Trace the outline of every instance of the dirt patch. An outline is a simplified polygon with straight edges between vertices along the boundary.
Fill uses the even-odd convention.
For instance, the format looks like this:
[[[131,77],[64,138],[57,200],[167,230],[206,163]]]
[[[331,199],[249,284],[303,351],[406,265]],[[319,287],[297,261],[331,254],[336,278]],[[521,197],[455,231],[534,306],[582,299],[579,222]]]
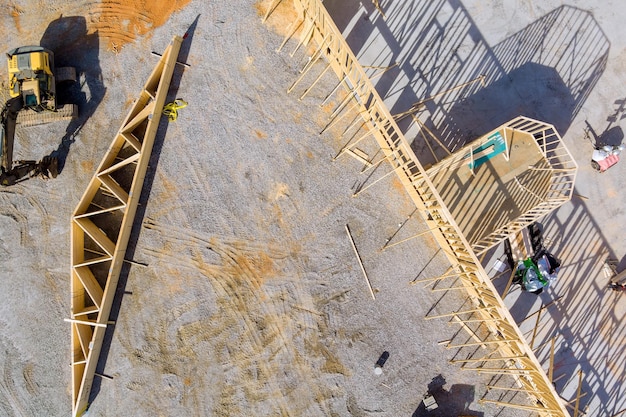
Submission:
[[[93,173],[94,169],[94,162],[92,161],[82,161],[81,160],[80,165],[82,169],[85,173],[89,174]]]
[[[255,8],[259,16],[263,17],[267,14],[268,8],[273,6],[276,7],[272,10],[267,22],[271,29],[284,36],[291,34],[294,24],[299,18],[298,14],[293,4],[293,1],[282,1],[276,6],[274,6],[275,0],[267,1],[260,1],[255,4]],[[299,35],[299,28],[295,33],[296,36]]]
[[[109,50],[118,50],[126,44],[132,42],[139,37],[150,34],[153,29],[162,25],[168,20],[171,14],[179,11],[187,5],[190,0],[163,1],[155,0],[130,0],[124,1],[106,0],[93,7],[89,14],[88,28],[90,32],[96,31],[107,40]]]
[[[10,14],[13,19],[16,28],[18,32],[22,32],[21,27],[20,17],[24,12],[24,10],[15,5],[14,4],[11,8]]]

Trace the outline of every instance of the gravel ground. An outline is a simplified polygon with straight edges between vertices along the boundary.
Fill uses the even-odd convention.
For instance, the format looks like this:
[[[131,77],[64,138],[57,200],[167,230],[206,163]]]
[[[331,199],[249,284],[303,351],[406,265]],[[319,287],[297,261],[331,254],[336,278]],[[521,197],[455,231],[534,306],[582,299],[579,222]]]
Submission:
[[[320,135],[341,95],[319,106],[338,81],[329,75],[300,102],[306,81],[291,94],[286,93],[307,58],[303,49],[290,56],[297,43],[293,39],[280,54],[276,51],[294,14],[285,0],[265,25],[260,19],[268,3],[183,1],[150,5],[137,1],[47,1],[22,0],[0,7],[0,45],[4,51],[19,45],[42,43],[54,47],[59,63],[77,66],[81,82],[60,99],[79,103],[81,118],[75,122],[24,128],[19,133],[16,154],[35,159],[54,151],[62,158],[63,172],[54,180],[33,179],[0,191],[0,251],[3,255],[0,310],[0,414],[10,416],[61,416],[71,414],[69,354],[69,273],[69,228],[71,214],[136,95],[159,58],[150,53],[163,51],[172,37],[190,31],[178,58],[191,67],[177,67],[169,99],[182,98],[190,104],[181,110],[177,121],[161,124],[127,258],[147,266],[132,265],[124,271],[114,312],[116,323],[107,337],[93,392],[89,416],[170,416],[177,415],[220,416],[453,416],[460,415],[514,417],[529,415],[525,411],[478,405],[489,376],[463,371],[447,362],[459,353],[445,349],[437,342],[466,337],[443,321],[424,321],[429,311],[443,313],[463,305],[463,298],[446,297],[409,282],[420,276],[437,276],[449,266],[430,235],[381,251],[387,239],[400,240],[425,230],[398,180],[390,176],[354,198],[358,188],[389,171],[386,166],[362,173],[363,165],[348,157],[332,160],[346,142],[339,137],[349,120]],[[439,412],[427,414],[419,405],[428,388],[444,381]],[[375,293],[373,300],[346,231],[348,225]],[[382,375],[373,373],[378,357],[389,351]]]

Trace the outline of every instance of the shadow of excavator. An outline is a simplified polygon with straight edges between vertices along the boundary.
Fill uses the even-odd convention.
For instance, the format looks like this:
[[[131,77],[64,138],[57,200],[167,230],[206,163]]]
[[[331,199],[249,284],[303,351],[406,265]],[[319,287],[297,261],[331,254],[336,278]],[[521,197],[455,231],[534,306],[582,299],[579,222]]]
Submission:
[[[69,86],[64,82],[56,81],[56,92],[45,91],[46,100],[53,96],[58,109],[65,104],[72,104],[78,107],[79,116],[70,121],[56,150],[45,156],[40,160],[13,160],[13,152],[18,114],[23,108],[28,107],[37,110],[38,106],[33,107],[34,102],[25,107],[23,94],[8,100],[4,105],[1,116],[2,129],[0,133],[1,150],[0,183],[4,186],[12,185],[36,176],[55,177],[63,170],[70,147],[84,124],[91,116],[104,96],[105,90],[102,80],[98,57],[99,42],[97,33],[88,34],[85,17],[60,17],[49,24],[40,41],[40,46],[53,53],[51,65],[53,73],[57,76],[59,67],[74,67],[79,77],[79,82]],[[39,79],[41,74],[20,67],[18,79],[26,82],[29,78],[21,79],[22,75]],[[30,46],[21,49],[29,50]],[[55,119],[48,119],[49,123]]]
[[[103,82],[99,59],[99,36],[97,32],[92,33],[88,32],[85,18],[81,16],[62,17],[49,23],[40,41],[40,45],[55,52],[55,67],[71,66],[76,68],[78,80],[73,85],[57,89],[57,100],[59,105],[72,103],[78,106],[78,118],[71,120],[57,148],[49,155],[58,159],[58,172],[60,173],[63,169],[71,147],[82,128],[93,114],[105,95],[106,89]]]

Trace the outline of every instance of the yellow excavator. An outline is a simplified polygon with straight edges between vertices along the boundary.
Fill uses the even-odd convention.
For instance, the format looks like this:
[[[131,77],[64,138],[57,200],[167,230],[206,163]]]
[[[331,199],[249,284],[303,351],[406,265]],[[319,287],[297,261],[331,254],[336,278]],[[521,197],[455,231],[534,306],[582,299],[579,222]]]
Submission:
[[[13,161],[13,148],[16,125],[28,126],[76,118],[78,114],[78,110],[75,104],[58,105],[56,93],[57,84],[69,81],[76,82],[76,70],[72,67],[55,68],[53,52],[40,46],[23,46],[7,52],[9,80],[9,92],[10,98],[5,104],[0,115],[0,140],[1,144],[0,153],[0,184],[4,186],[12,185],[25,179],[40,175],[44,177],[57,177],[57,161],[55,157],[47,156],[40,161],[28,160]]]

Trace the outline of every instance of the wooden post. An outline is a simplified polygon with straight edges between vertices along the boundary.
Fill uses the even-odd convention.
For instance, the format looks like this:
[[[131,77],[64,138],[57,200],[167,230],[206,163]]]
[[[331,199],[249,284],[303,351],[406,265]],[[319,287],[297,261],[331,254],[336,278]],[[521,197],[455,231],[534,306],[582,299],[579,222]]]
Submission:
[[[288,88],[287,93],[290,93],[295,87],[303,78],[314,65],[321,57],[322,55],[321,53],[326,43],[325,43],[328,38],[328,35],[320,45],[307,62],[300,72],[301,75],[296,79],[292,85]]]
[[[90,326],[106,328],[108,324],[102,323],[100,323],[86,320],[68,319],[67,318],[63,320],[66,322]]]
[[[323,76],[331,67],[330,63],[328,63],[324,69],[313,82],[303,93],[299,98],[300,102],[305,96],[319,81]]]
[[[372,130],[368,130],[365,134],[358,138],[355,142],[350,145],[349,143],[341,149],[337,155],[333,158],[333,161],[337,159],[346,152],[347,149],[351,147],[355,146],[361,141],[367,137],[373,134],[375,132]]]
[[[550,408],[541,406],[540,405],[530,406],[499,401],[482,399],[478,403],[488,403],[506,407],[516,408],[524,410],[537,412],[544,416],[546,412],[555,413],[560,412],[560,410]]]
[[[484,344],[495,344],[512,342],[516,342],[519,340],[515,339],[502,339],[500,340],[491,340],[473,343],[467,343],[456,345],[449,345],[445,347],[449,349],[463,347],[476,346],[481,346]]]
[[[361,188],[352,195],[354,197],[358,196],[359,194],[368,189],[383,179],[396,172],[398,169],[407,167],[408,165],[414,163],[411,161],[408,162],[402,165],[400,165],[394,168],[390,171],[372,182],[365,187]]]
[[[282,0],[274,0],[270,5],[267,10],[262,21],[263,22],[265,22],[269,16]]]
[[[551,340],[551,345],[549,363],[548,375],[548,379],[553,382],[553,376],[554,358],[555,338],[554,336]]]
[[[579,370],[578,376],[579,375],[578,385],[576,397],[576,401],[574,407],[574,417],[578,417],[579,413],[579,404],[581,396],[582,382],[583,375],[582,370]]]
[[[541,307],[540,309],[524,318],[523,320],[518,323],[521,324],[531,317],[539,313],[541,310],[546,309],[551,306],[562,298],[564,296],[559,296],[559,297],[547,304]]]
[[[482,357],[477,359],[475,358],[464,359],[458,360],[451,360],[448,362],[453,363],[464,363],[479,362],[500,361],[498,360],[505,361],[519,359],[525,357],[523,356],[512,356],[510,357]]]
[[[456,315],[453,315],[452,318],[454,320],[459,324],[460,324],[463,329],[470,335],[470,337],[476,341],[481,343],[480,347],[486,348],[486,345],[482,344],[482,340],[476,334],[466,323]]]
[[[432,233],[433,231],[439,229],[437,228],[432,228],[406,238],[392,244],[385,244],[381,249],[381,251],[408,241],[421,236]]]
[[[530,348],[533,349],[537,331],[539,323],[541,317],[541,313],[542,309],[540,309],[537,315],[537,317],[535,325],[533,329],[533,331],[530,343],[529,344]]]
[[[303,24],[304,20],[303,19],[298,21],[298,25],[294,25],[295,21],[290,24],[295,26],[294,27],[293,29],[284,39],[277,50],[275,51],[280,52],[287,42]]]
[[[346,224],[345,227],[347,233],[358,261],[369,290],[373,300],[376,300],[375,295],[372,287],[363,265],[362,261],[355,244],[349,228],[348,224]]]
[[[539,394],[543,395],[547,394],[547,393],[539,391],[530,391],[526,389],[522,388],[503,387],[487,385],[487,387],[486,385],[487,390],[494,389],[504,390],[516,392],[523,392],[529,394]]]
[[[413,120],[418,124],[419,124],[420,128],[421,129],[425,130],[429,135],[448,155],[453,155],[450,151],[437,137],[420,119],[413,115],[412,116]]]
[[[455,315],[471,313],[489,310],[491,310],[496,307],[481,307],[483,308],[478,308],[469,310],[450,313],[432,316],[426,316],[425,319],[427,320],[441,318],[455,316]]]

